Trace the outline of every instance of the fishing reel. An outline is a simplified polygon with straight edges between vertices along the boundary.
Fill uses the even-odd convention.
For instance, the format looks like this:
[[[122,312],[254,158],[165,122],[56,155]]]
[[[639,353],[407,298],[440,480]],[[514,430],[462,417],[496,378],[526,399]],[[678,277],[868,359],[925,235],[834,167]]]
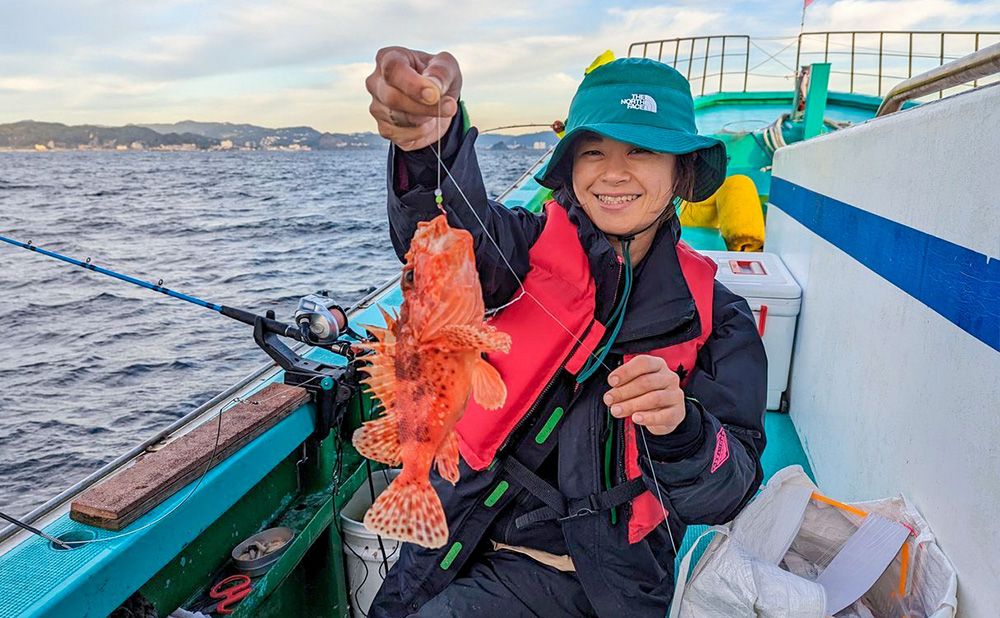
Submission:
[[[326,346],[336,342],[343,333],[348,329],[346,312],[331,298],[322,291],[302,297],[294,314],[294,322],[298,326],[302,341],[314,346]]]
[[[274,320],[274,312],[268,310],[264,316],[256,316],[254,322],[254,340],[284,371],[284,383],[293,386],[301,386],[311,393],[317,412],[314,440],[319,441],[326,437],[333,428],[343,428],[349,401],[360,390],[355,363],[349,362],[345,365],[334,365],[310,359],[302,356],[279,340],[279,336],[291,336],[287,333],[282,333],[268,324]],[[349,360],[353,359],[349,342],[335,341],[322,346],[347,356]],[[289,332],[297,334],[292,327],[288,326]],[[341,327],[349,330],[345,321]]]

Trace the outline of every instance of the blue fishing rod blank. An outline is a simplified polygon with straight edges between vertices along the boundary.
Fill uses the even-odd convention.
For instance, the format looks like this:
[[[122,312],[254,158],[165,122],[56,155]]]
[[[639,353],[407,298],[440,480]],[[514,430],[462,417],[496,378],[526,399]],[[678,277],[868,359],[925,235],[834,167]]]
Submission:
[[[0,235],[0,241],[62,261],[104,275],[212,310],[243,323],[253,326],[258,318],[263,321],[264,330],[304,342],[301,331],[294,326],[283,323],[268,317],[258,316],[247,311],[210,302],[164,287],[161,280],[156,284],[110,270],[93,264],[89,256],[84,262],[34,245],[30,240],[26,243]]]

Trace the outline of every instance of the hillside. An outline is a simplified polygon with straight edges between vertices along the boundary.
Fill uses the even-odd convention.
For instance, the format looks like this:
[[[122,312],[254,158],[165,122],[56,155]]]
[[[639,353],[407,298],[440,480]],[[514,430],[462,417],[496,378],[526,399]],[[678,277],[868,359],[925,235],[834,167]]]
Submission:
[[[0,148],[29,149],[39,145],[49,148],[78,149],[153,148],[192,148],[204,149],[219,145],[219,140],[201,135],[174,132],[163,134],[144,127],[132,125],[121,127],[105,127],[93,125],[82,125],[70,126],[59,123],[27,121],[8,124],[0,124]]]
[[[95,149],[141,150],[148,149],[171,150],[219,149],[260,150],[330,150],[362,148],[386,148],[386,140],[372,132],[350,133],[335,133],[321,132],[307,126],[279,128],[275,129],[248,124],[239,124],[224,122],[201,122],[188,120],[171,124],[128,125],[121,127],[108,127],[93,125],[68,125],[50,122],[29,121],[0,124],[0,149]],[[551,147],[558,140],[553,132],[546,131],[514,136],[491,133],[480,136],[477,141],[478,148],[501,150],[511,148],[539,149]]]
[[[237,124],[225,122],[203,122],[188,120],[170,124],[147,124],[142,126],[161,133],[174,132],[187,132],[202,135],[219,140],[230,140],[235,148],[264,149],[278,147],[291,147],[295,145],[315,150],[330,150],[349,147],[359,148],[385,147],[385,140],[378,135],[370,132],[345,134],[346,133],[322,133],[308,126],[288,127],[275,129],[248,124]]]

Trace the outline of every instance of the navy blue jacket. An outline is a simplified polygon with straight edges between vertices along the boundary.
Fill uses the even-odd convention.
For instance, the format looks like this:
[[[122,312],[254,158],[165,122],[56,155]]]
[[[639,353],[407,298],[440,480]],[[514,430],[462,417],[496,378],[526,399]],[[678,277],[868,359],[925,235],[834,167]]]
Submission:
[[[715,282],[712,330],[686,383],[687,415],[676,431],[664,436],[647,435],[649,458],[640,444],[640,461],[646,485],[653,491],[657,481],[669,515],[670,532],[662,524],[639,543],[628,544],[624,512],[614,521],[606,513],[559,522],[551,521],[519,530],[512,523],[516,516],[541,504],[524,490],[504,505],[500,514],[483,515],[482,498],[496,485],[501,468],[477,472],[460,462],[461,481],[454,487],[433,475],[432,480],[445,506],[451,539],[464,538],[461,555],[467,558],[478,543],[491,539],[572,556],[579,580],[599,616],[663,616],[673,593],[674,542],[679,545],[687,524],[720,524],[731,520],[753,496],[762,481],[760,454],[764,449],[763,418],[766,396],[766,356],[747,301]],[[468,230],[472,235],[486,306],[495,308],[512,298],[529,267],[528,251],[544,227],[545,217],[519,208],[509,209],[488,199],[474,149],[475,128],[463,135],[458,117],[442,142],[442,154],[451,176],[444,174],[442,188],[450,225]],[[675,250],[681,232],[675,218],[662,225],[646,257],[636,266],[635,279],[622,328],[605,364],[618,366],[625,354],[640,353],[686,341],[701,334],[699,320]],[[602,490],[603,442],[609,431],[608,409],[602,398],[607,389],[607,369],[600,369],[575,392],[568,388],[551,397],[561,397],[567,413],[558,430],[558,447],[535,471],[569,498],[580,498]],[[402,260],[418,222],[438,216],[433,193],[437,181],[436,154],[429,148],[408,154],[394,148],[390,153],[388,211],[392,244]],[[375,601],[371,616],[406,616],[439,592],[455,574],[445,576],[442,560],[452,543],[437,551],[406,545]],[[569,191],[556,195],[566,208],[588,256],[596,287],[596,318],[606,323],[618,289],[620,264],[608,240],[586,216]],[[727,432],[730,462],[710,473],[719,428]]]

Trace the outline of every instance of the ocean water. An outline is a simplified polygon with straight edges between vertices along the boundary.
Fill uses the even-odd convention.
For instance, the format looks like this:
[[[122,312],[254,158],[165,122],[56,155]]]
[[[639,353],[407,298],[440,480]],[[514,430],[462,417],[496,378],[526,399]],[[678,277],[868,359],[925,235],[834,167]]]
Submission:
[[[382,149],[326,152],[171,153],[93,152],[0,153],[0,234],[150,281],[208,301],[289,318],[301,296],[326,288],[346,307],[398,272],[399,264],[389,242],[385,211],[385,153]],[[270,359],[253,344],[251,328],[208,310],[0,242],[0,511],[21,516],[193,409]],[[488,192],[494,197],[512,183],[538,156],[533,151],[481,151],[479,155]]]

